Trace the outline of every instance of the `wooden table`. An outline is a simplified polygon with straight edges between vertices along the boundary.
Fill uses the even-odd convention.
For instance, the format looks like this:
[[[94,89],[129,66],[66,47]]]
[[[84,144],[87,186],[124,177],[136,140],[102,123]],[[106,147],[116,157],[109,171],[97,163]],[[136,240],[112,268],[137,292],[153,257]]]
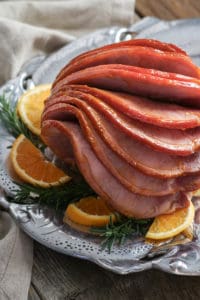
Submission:
[[[119,299],[150,300],[196,300],[200,299],[200,277],[187,277],[168,274],[156,270],[152,270],[124,276],[117,275],[103,269],[89,262],[59,254],[35,242],[34,245],[34,260],[32,276],[32,281],[29,293],[29,300],[37,300],[41,299],[50,300],[75,299],[79,300],[83,299],[92,300],[106,300],[110,299],[121,300]],[[196,0],[136,0],[136,16],[135,21],[146,16],[155,16],[164,19],[169,19],[200,17],[200,1]]]

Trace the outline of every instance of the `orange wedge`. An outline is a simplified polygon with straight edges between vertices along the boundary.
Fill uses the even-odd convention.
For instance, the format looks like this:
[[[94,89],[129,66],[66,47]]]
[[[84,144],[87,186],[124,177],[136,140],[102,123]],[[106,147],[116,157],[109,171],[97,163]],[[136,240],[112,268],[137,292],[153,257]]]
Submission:
[[[198,197],[200,196],[200,189],[199,189],[195,191],[193,191],[193,196]]]
[[[167,215],[161,215],[155,218],[147,233],[145,237],[149,239],[160,240],[161,240],[173,237],[186,230],[192,223],[194,219],[195,210],[193,205],[191,201],[189,207],[178,210],[171,214]]]
[[[15,141],[12,147],[11,153],[10,158],[11,156],[11,162],[14,170],[21,180],[31,184],[40,186],[45,188],[52,186],[56,186],[66,182],[70,180],[70,177],[64,173],[61,169],[57,168],[54,164],[49,161],[47,161],[43,155],[25,136],[21,134]]]
[[[18,101],[17,107],[17,111],[20,117],[25,124],[34,134],[39,135],[40,135],[41,129],[40,130],[41,117],[44,107],[44,103],[50,94],[51,88],[51,84],[45,84],[43,85],[39,85],[23,94]]]
[[[110,209],[102,198],[98,197],[91,196],[89,197],[82,198],[82,199],[75,203],[69,204],[66,210],[64,220],[65,222],[65,218],[69,219],[73,222],[81,225],[88,226],[98,226],[98,227],[107,225],[109,223],[110,219],[110,217],[114,223],[117,220],[113,210]]]

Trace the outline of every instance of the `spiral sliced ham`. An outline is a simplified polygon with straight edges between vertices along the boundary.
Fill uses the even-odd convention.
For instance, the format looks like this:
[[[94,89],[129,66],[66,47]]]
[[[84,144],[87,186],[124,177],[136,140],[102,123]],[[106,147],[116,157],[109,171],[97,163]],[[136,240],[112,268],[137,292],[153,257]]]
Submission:
[[[167,52],[181,53],[187,56],[187,53],[182,49],[173,44],[165,43],[162,42],[157,40],[149,39],[133,39],[135,40],[130,40],[117,43],[113,44],[106,45],[100,48],[97,48],[83,53],[77,56],[73,59],[71,61],[69,64],[73,63],[77,61],[81,58],[86,57],[92,54],[99,54],[99,51],[107,49],[115,49],[122,46],[141,46],[149,48],[151,48]],[[61,74],[65,68],[62,69],[60,73]]]
[[[200,174],[195,175],[191,176],[186,176],[184,180],[185,184],[183,185],[179,177],[170,179],[161,179],[151,176],[147,176],[143,173],[139,171],[117,155],[101,138],[95,130],[93,125],[87,117],[81,110],[74,106],[66,103],[56,104],[51,106],[47,109],[45,114],[42,120],[50,120],[67,121],[71,120],[73,115],[77,119],[80,125],[86,139],[90,144],[94,152],[98,158],[111,174],[117,178],[121,184],[125,186],[129,190],[135,193],[143,195],[152,196],[161,196],[174,193],[180,191],[191,191],[200,187]]]
[[[200,89],[199,68],[195,66],[185,52],[173,45],[150,40],[135,40],[106,46],[80,55],[72,60],[58,75],[53,85],[51,96],[46,101],[42,119],[42,137],[45,142],[55,153],[59,157],[67,162],[75,160],[80,171],[91,187],[117,211],[125,215],[137,218],[149,218],[165,213],[170,213],[180,208],[187,207],[191,198],[190,191],[200,189]]]
[[[116,91],[120,91],[147,97],[166,100],[180,104],[184,104],[200,108],[200,80],[184,76],[175,76],[172,74],[164,72],[146,69],[136,67],[120,65],[101,65],[94,67],[92,67],[73,73],[57,83],[54,88],[56,90],[60,89],[65,84],[85,84],[100,88],[113,90]]]
[[[171,155],[161,152],[152,150],[148,147],[134,139],[131,139],[122,132],[116,129],[111,122],[102,117],[98,119],[101,126],[98,132],[106,144],[117,154],[127,162],[131,165],[135,167],[140,170],[146,174],[151,175],[158,177],[165,178],[170,178],[188,174],[196,173],[200,173],[200,153],[198,152],[192,155],[186,157]],[[74,104],[81,103],[80,100],[70,97],[63,96],[65,97],[57,97],[54,99],[49,99],[46,105],[46,109],[43,115],[43,120],[51,119],[52,117],[54,120],[56,115],[58,118],[58,111],[61,118],[62,115],[63,104]],[[72,117],[70,111],[68,117]],[[66,110],[63,115],[66,117]]]
[[[143,47],[147,51],[154,50],[151,54],[155,54],[155,50],[160,54],[168,55],[172,52],[172,61],[173,59],[173,54],[179,58],[181,58],[184,66],[183,68],[178,64],[179,71],[184,68],[186,73],[191,76],[193,75],[199,77],[198,69],[191,61],[187,55],[186,52],[174,45],[160,42],[155,40],[137,39],[139,40],[132,40],[105,46],[98,49],[92,50],[82,54],[71,60],[69,64],[60,72],[54,84],[55,84],[60,80],[71,73],[78,70],[83,69],[84,66],[88,65],[87,60],[93,59],[97,58],[97,62],[99,59],[99,55],[106,52],[120,51],[120,50],[128,47],[130,48]],[[151,64],[151,67],[155,68],[157,66],[161,70],[166,67],[166,64],[164,60],[164,67],[161,61],[157,60],[153,66],[151,61],[148,57],[148,52],[145,56],[145,62],[148,58],[147,64]],[[111,58],[119,61],[119,59],[115,54]],[[132,60],[129,55],[128,60],[130,61],[130,65],[134,65]],[[168,64],[167,68],[170,68],[174,72],[173,68]],[[98,65],[95,61],[93,65]],[[141,60],[136,64],[139,65]],[[148,67],[146,65],[143,67]]]
[[[139,46],[123,46],[115,48],[107,49],[102,49],[98,55],[95,53],[79,59],[76,63],[69,64],[64,73],[63,77],[86,68],[100,65],[113,64],[121,64],[125,65],[136,66],[144,68],[149,68],[169,72],[177,73],[189,76],[199,78],[199,73],[198,68],[193,64],[190,58],[186,56],[179,53],[174,53],[161,51],[156,49]]]
[[[163,127],[175,129],[185,129],[192,128],[200,126],[200,109],[191,109],[178,105],[160,102],[156,102],[147,98],[137,96],[124,93],[119,93],[111,91],[94,88],[90,87],[86,85],[64,85],[59,91],[56,96],[57,99],[60,96],[65,95],[71,91],[81,92],[80,96],[86,94],[94,96],[104,103],[106,103],[124,114],[134,119],[137,119],[143,122],[156,125],[160,127]],[[163,111],[165,112],[163,115]]]
[[[154,217],[163,213],[170,213],[179,208],[185,207],[189,205],[190,195],[185,193],[176,193],[169,196],[155,197],[147,197],[136,194],[129,191],[115,179],[115,177],[111,175],[94,154],[89,144],[84,137],[78,125],[70,122],[61,122],[53,120],[47,120],[43,122],[42,135],[44,140],[53,150],[58,147],[57,142],[59,140],[60,145],[66,145],[70,142],[73,148],[77,164],[81,172],[85,178],[90,184],[92,188],[105,198],[112,207],[124,214],[132,217],[141,218]],[[61,156],[63,156],[62,152]]]
[[[67,95],[74,97],[74,101],[76,101],[76,105],[81,107],[90,118],[97,130],[107,132],[107,130],[102,128],[105,127],[105,118],[111,122],[115,126],[126,135],[131,137],[142,142],[156,150],[160,150],[171,154],[180,155],[188,155],[194,153],[200,146],[200,127],[191,130],[183,131],[174,129],[170,130],[166,128],[161,128],[157,126],[152,125],[143,123],[125,116],[121,113],[115,110],[102,101],[99,101],[96,97],[81,92],[75,91],[69,92],[68,90]],[[66,96],[61,96],[61,98],[57,95],[52,98],[55,100],[47,102],[47,107],[52,103],[65,102]],[[79,98],[84,100],[84,101],[76,99],[75,98]]]

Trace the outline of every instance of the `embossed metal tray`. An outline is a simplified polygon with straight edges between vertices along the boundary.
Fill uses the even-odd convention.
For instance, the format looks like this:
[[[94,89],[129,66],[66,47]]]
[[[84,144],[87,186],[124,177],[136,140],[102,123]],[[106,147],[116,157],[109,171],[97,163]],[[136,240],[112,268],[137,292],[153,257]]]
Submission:
[[[47,207],[40,207],[37,205],[21,205],[10,203],[6,200],[6,194],[11,194],[13,189],[16,188],[9,176],[8,169],[8,160],[9,151],[8,146],[12,145],[13,139],[0,122],[0,206],[7,209],[22,229],[31,237],[46,246],[59,252],[69,255],[92,261],[101,266],[120,274],[127,274],[133,272],[137,272],[153,268],[160,269],[167,272],[182,275],[200,275],[200,229],[198,224],[195,224],[195,237],[193,241],[181,245],[175,241],[171,243],[155,247],[151,244],[145,244],[142,238],[134,237],[127,241],[122,247],[114,246],[110,254],[105,250],[101,250],[101,238],[78,232],[74,230],[62,222],[62,215]],[[177,44],[188,52],[196,64],[200,65],[200,36],[196,34],[200,29],[200,19],[186,20],[167,22],[152,18],[146,18],[141,21],[127,28],[112,27],[103,29],[75,41],[48,57],[40,56],[33,59],[23,66],[18,76],[14,79],[6,83],[0,90],[0,94],[4,93],[12,96],[11,100],[14,104],[20,95],[27,89],[34,85],[43,83],[52,82],[59,71],[68,61],[80,53],[106,44],[132,38],[152,38]],[[199,199],[195,199],[195,203],[197,210],[200,205]]]

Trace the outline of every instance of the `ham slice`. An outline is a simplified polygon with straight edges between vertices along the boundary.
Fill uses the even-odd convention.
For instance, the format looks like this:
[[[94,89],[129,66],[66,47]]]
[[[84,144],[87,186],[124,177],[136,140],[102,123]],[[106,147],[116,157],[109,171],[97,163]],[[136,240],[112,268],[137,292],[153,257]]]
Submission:
[[[99,52],[100,51],[106,49],[115,49],[122,46],[141,46],[155,49],[163,51],[168,52],[180,53],[187,56],[187,53],[182,49],[173,44],[162,42],[157,40],[149,39],[136,39],[132,40],[124,41],[117,43],[111,44],[85,52],[77,56],[73,59],[71,61],[72,63],[77,61],[81,58],[86,57],[92,53],[93,54],[98,54]]]
[[[105,118],[111,122],[116,128],[124,133],[126,138],[130,137],[146,144],[156,150],[163,151],[171,154],[184,156],[189,155],[195,152],[200,146],[200,127],[193,129],[185,131],[180,130],[163,128],[148,124],[145,124],[136,120],[132,119],[113,109],[105,103],[101,101],[95,97],[81,92],[75,91],[67,91],[66,96],[57,94],[52,96],[53,100],[49,100],[47,103],[47,107],[55,103],[64,102],[68,95],[72,97],[76,98],[74,104],[81,108],[85,112],[92,122],[96,129],[102,132],[105,127]],[[78,98],[82,100],[78,100]]]
[[[85,69],[74,73],[66,77],[54,85],[53,93],[60,89],[63,85],[70,84],[85,84],[115,91],[120,91],[151,98],[167,100],[172,102],[200,108],[200,80],[185,76],[148,69],[130,66],[126,66],[118,64],[101,65]]]
[[[126,65],[135,66],[152,69],[181,74],[197,78],[199,78],[199,72],[198,67],[194,65],[192,61],[189,57],[179,53],[166,52],[156,49],[150,47],[134,46],[127,46],[122,45],[121,47],[105,49],[101,49],[98,54],[96,53],[91,53],[84,57],[77,59],[75,63],[70,63],[66,66],[64,71],[60,79],[73,73],[84,69],[90,67],[101,65],[112,64],[119,64]]]
[[[93,126],[85,114],[80,110],[78,108],[68,104],[63,103],[51,106],[47,109],[44,120],[50,120],[67,121],[71,120],[73,115],[77,119],[80,125],[85,138],[90,144],[94,152],[98,158],[101,162],[115,178],[130,191],[141,195],[152,196],[161,196],[174,193],[180,191],[190,191],[197,190],[200,186],[200,174],[195,175],[191,176],[186,176],[184,180],[184,186],[182,183],[182,178],[165,179],[161,179],[146,175],[135,168],[128,163],[115,153],[101,138],[95,130]]]
[[[74,66],[82,60],[92,55],[97,57],[101,52],[102,51],[114,49],[116,50],[119,49],[117,48],[135,46],[133,47],[140,46],[145,47],[149,49],[154,49],[169,53],[178,53],[183,55],[187,57],[187,53],[178,47],[172,44],[160,42],[160,41],[148,39],[137,39],[133,40],[125,41],[122,42],[104,46],[100,48],[94,49],[79,55],[70,61],[70,63],[65,67],[64,67],[58,75],[56,79],[55,84],[60,80],[64,78],[65,77],[68,66],[69,65],[73,67]]]
[[[179,192],[172,195],[157,197],[149,197],[143,196],[130,192],[111,175],[98,159],[92,150],[89,144],[84,137],[78,125],[71,122],[63,122],[52,120],[43,121],[42,132],[42,137],[46,144],[54,151],[54,150],[58,151],[58,140],[60,145],[66,145],[70,142],[71,143],[77,164],[82,174],[91,187],[111,205],[115,209],[119,212],[130,217],[141,218],[150,218],[165,213],[170,213],[179,208],[186,207],[189,205],[190,195],[188,194]],[[63,154],[63,149],[62,152],[61,157]]]
[[[85,85],[67,85],[62,87],[59,91],[59,95],[68,93],[70,91],[77,91],[94,96],[102,102],[106,103],[124,114],[132,118],[137,119],[143,122],[156,125],[156,126],[183,130],[196,127],[200,125],[200,109],[194,109],[186,108],[182,106],[174,104],[170,104],[151,100],[147,98],[141,97],[136,96],[125,93],[118,93],[90,87]]]
[[[93,111],[90,115],[96,120],[99,125],[95,129],[99,128],[98,133],[107,145],[117,154],[131,165],[136,168],[149,175],[164,178],[169,178],[187,174],[198,173],[200,172],[200,151],[192,155],[184,157],[172,155],[166,153],[160,152],[153,150],[141,143],[134,139],[129,138],[128,136],[119,130],[116,130],[116,127],[103,116],[98,117]],[[43,114],[43,121],[52,117],[53,117],[54,111],[58,111],[60,108],[63,109],[63,104],[70,104],[75,105],[81,107],[82,101],[73,97],[62,96],[62,97],[49,98],[46,104],[46,108]],[[74,119],[70,112],[68,117]],[[66,111],[65,116],[66,118]]]

